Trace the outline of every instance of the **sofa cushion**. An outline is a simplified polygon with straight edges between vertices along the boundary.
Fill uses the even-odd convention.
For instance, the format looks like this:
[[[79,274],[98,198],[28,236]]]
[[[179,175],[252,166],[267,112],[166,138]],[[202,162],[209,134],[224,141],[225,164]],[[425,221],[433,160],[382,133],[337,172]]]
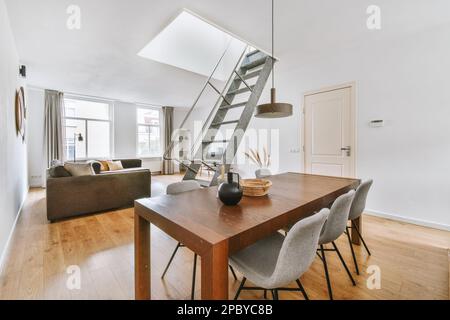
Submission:
[[[90,160],[86,162],[91,164],[95,174],[99,174],[101,171],[101,163],[98,161],[94,160]]]
[[[63,165],[57,165],[50,168],[49,168],[48,172],[50,177],[55,178],[69,177],[71,176],[70,172],[69,172],[65,169]]]
[[[120,160],[124,169],[133,168],[137,168],[142,167],[142,160],[140,159],[114,159],[114,161],[116,161]]]
[[[141,168],[128,168],[120,170],[111,171],[107,171],[101,172],[102,176],[104,174],[119,174],[133,172],[145,171],[149,171],[150,170],[145,168],[139,167]]]
[[[122,170],[124,169],[122,165],[121,161],[107,161],[108,166],[109,170],[109,171],[113,171]]]
[[[66,163],[65,162],[64,167],[71,175],[75,177],[82,176],[88,176],[95,175],[95,173],[91,163]]]

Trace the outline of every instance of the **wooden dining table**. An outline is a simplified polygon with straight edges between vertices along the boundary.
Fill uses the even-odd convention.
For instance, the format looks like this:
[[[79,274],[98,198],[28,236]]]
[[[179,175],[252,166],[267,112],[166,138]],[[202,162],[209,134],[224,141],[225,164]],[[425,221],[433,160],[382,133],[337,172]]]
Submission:
[[[330,207],[336,198],[352,189],[356,189],[360,183],[358,179],[322,176],[296,173],[286,173],[269,177],[273,184],[267,196],[259,197],[243,197],[237,206],[226,206],[217,198],[217,187],[211,187],[174,195],[165,195],[153,198],[139,199],[135,203],[135,299],[142,300],[151,298],[150,224],[154,225],[196,253],[201,257],[201,298],[209,300],[215,299],[228,300],[228,260],[230,255],[304,218],[312,215],[324,207]],[[352,238],[355,243],[359,243],[357,238],[353,233]],[[361,220],[356,221],[361,228]]]

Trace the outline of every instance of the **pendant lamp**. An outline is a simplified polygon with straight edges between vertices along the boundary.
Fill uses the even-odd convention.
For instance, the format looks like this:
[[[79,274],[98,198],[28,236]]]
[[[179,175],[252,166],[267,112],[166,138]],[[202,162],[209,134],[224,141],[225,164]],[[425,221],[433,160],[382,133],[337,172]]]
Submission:
[[[272,78],[271,99],[270,103],[258,105],[256,108],[255,117],[260,118],[279,118],[288,117],[293,114],[293,108],[292,104],[276,102],[276,92],[275,83],[274,66],[275,62],[274,55],[274,0],[272,0],[272,60],[273,58],[272,65]]]

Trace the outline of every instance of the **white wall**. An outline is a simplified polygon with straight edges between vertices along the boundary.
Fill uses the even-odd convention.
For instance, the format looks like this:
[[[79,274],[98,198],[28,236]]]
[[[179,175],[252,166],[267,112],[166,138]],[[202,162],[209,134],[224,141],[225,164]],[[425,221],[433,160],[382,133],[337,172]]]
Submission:
[[[19,211],[25,199],[28,187],[27,174],[27,165],[26,160],[27,154],[26,145],[16,133],[15,122],[15,91],[22,85],[24,85],[18,75],[19,59],[10,27],[9,20],[4,1],[0,0],[0,156],[0,264],[2,259],[7,242],[12,230]]]
[[[115,118],[114,127],[114,147],[115,158],[134,158],[136,155],[136,131],[136,122],[137,116],[136,111],[136,107],[134,104],[121,102],[116,102],[114,105],[114,120]]]
[[[253,119],[251,124],[252,128],[274,128],[280,130],[280,171],[301,171],[303,167],[303,154],[291,153],[290,149],[301,148],[301,105],[303,92],[353,81],[357,82],[358,128],[358,176],[363,179],[374,178],[374,184],[368,200],[368,208],[372,211],[398,217],[404,220],[450,229],[450,83],[448,79],[450,68],[450,41],[445,41],[450,33],[450,25],[444,25],[400,38],[389,38],[373,36],[354,46],[312,57],[289,56],[289,51],[280,57],[277,79],[279,101],[287,101],[294,104],[294,116],[288,119],[271,120]],[[382,128],[370,128],[368,122],[373,119],[384,119],[387,125]]]
[[[114,103],[114,140],[115,158],[119,159],[136,158],[137,152],[137,145],[136,140],[137,126],[136,122],[137,116],[136,114],[137,104],[121,102],[118,101]],[[160,158],[143,159],[143,167],[150,169],[153,172],[160,172],[162,169],[162,163]]]

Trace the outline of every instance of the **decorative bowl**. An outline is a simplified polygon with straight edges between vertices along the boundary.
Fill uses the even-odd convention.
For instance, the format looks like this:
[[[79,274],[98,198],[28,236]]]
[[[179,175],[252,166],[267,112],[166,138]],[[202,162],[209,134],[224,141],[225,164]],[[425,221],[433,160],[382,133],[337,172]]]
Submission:
[[[272,182],[266,179],[244,179],[242,180],[241,181],[241,186],[243,189],[243,194],[244,196],[255,197],[259,197],[267,195],[271,186],[272,186]]]

